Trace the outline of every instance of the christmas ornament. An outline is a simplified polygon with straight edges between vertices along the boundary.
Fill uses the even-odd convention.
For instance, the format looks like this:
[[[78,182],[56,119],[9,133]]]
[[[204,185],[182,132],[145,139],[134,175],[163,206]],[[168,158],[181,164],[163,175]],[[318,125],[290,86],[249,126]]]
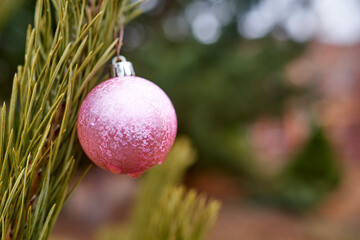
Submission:
[[[161,164],[165,159],[175,139],[177,128],[177,120],[175,110],[168,96],[155,84],[145,79],[135,76],[133,68],[131,63],[127,61],[124,57],[120,56],[120,62],[118,57],[113,58],[113,73],[114,77],[97,85],[87,96],[82,104],[78,115],[77,128],[78,136],[81,145],[84,151],[87,155],[95,164],[104,169],[119,174],[127,174],[133,177],[139,176],[148,169],[157,164]]]

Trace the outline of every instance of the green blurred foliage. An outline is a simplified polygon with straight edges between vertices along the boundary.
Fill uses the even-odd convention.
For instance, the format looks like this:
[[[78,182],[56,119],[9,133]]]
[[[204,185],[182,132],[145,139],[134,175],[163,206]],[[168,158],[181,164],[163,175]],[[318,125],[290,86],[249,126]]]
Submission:
[[[11,9],[6,8],[6,12],[10,12],[11,14],[2,15],[0,10],[0,82],[0,100],[3,101],[9,99],[10,97],[12,82],[13,77],[18,65],[22,64],[24,61],[25,39],[28,25],[33,23],[33,20],[35,4],[34,0],[27,1],[17,0],[12,1],[8,0],[5,0],[5,2],[0,4],[1,8],[3,3],[6,6],[12,2],[13,4]]]
[[[260,189],[255,189],[255,196],[261,202],[269,203],[279,205],[280,207],[298,211],[299,212],[313,208],[323,200],[329,192],[339,185],[341,176],[340,171],[340,166],[336,159],[332,148],[325,136],[323,130],[319,127],[314,127],[312,134],[303,148],[285,168],[279,177],[270,184],[266,185],[264,183],[260,185],[267,187],[261,189],[262,193],[256,192]]]
[[[320,202],[327,193],[338,185],[340,180],[340,174],[339,170],[340,166],[336,159],[331,146],[327,140],[322,129],[317,126],[313,131],[312,135],[302,150],[284,171],[284,175],[281,184],[279,195],[282,199],[285,205],[293,208],[306,209]]]

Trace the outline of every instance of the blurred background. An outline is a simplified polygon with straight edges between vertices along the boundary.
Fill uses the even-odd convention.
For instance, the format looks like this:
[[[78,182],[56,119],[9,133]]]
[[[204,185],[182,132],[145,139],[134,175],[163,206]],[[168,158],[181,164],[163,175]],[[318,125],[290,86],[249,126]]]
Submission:
[[[197,161],[188,171],[183,183],[222,201],[222,207],[219,218],[208,239],[213,240],[289,240],[343,240],[359,239],[360,229],[360,87],[360,0],[152,0],[147,0],[141,7],[145,13],[126,27],[122,54],[133,63],[137,74],[158,84],[170,97],[176,109],[179,123],[178,135],[188,136],[197,152]],[[54,231],[54,235],[63,239],[91,239],[99,229],[120,224],[127,220],[139,180],[110,174],[94,167],[69,200]],[[17,66],[23,62],[25,36],[27,25],[33,22],[34,0],[24,2],[0,18],[0,100],[7,100],[10,96],[12,78]]]

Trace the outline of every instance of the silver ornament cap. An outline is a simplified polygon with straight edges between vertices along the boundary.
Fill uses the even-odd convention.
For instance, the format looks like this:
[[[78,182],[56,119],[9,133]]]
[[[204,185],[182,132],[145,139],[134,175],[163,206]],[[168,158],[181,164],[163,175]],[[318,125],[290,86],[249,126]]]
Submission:
[[[112,59],[112,76],[115,77],[134,76],[135,76],[135,72],[133,66],[131,62],[127,61],[125,57],[121,56],[117,57],[117,56]]]

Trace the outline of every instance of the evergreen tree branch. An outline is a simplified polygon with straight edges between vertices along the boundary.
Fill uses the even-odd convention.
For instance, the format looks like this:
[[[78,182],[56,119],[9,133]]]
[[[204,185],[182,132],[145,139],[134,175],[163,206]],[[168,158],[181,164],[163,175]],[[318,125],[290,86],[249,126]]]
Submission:
[[[166,161],[161,165],[153,168],[146,172],[142,180],[132,216],[131,222],[128,228],[122,229],[117,226],[112,228],[105,228],[100,230],[96,239],[103,240],[117,240],[121,239],[128,240],[201,240],[205,238],[214,223],[219,211],[220,205],[219,201],[208,199],[202,195],[197,194],[194,190],[187,190],[182,186],[176,187],[181,181],[187,168],[194,163],[196,154],[187,138],[179,137],[176,141],[170,152]]]
[[[113,30],[121,16],[127,22],[140,13],[129,0],[105,0],[101,1],[71,0],[37,0],[34,28],[29,26],[27,34],[24,66],[19,66],[17,72],[14,77],[11,98],[8,110],[5,105],[1,108],[0,137],[0,233],[1,239],[47,239],[51,229],[67,197],[69,181],[75,170],[81,153],[77,145],[75,126],[78,109],[86,95],[102,76],[102,70],[115,51],[115,46],[119,39],[113,39]],[[56,29],[53,30],[53,18],[56,22]]]
[[[136,200],[130,227],[128,240],[135,240],[146,239],[147,233],[145,230],[139,231],[139,229],[146,229],[149,224],[154,208],[158,203],[159,199],[167,188],[173,186],[178,185],[182,180],[186,170],[189,167],[195,162],[196,152],[191,146],[190,141],[186,138],[178,138],[169,153],[167,159],[164,163],[149,170],[142,180],[140,187],[139,193]]]
[[[167,187],[160,197],[158,202],[153,211],[148,225],[146,229],[147,236],[143,239],[156,240],[169,240],[174,239],[178,240],[182,239],[187,240],[203,240],[215,222],[221,204],[215,200],[207,200],[205,196],[196,194],[196,191],[192,190],[187,191],[184,187]]]

